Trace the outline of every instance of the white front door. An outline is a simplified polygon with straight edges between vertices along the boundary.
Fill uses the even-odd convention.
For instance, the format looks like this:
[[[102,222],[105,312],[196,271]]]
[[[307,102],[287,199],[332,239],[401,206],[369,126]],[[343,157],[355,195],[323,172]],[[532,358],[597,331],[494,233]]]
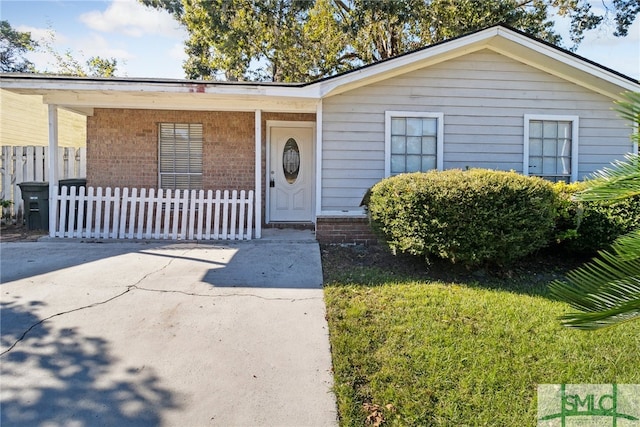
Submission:
[[[269,221],[296,221],[312,221],[313,163],[312,159],[313,147],[313,127],[288,127],[284,125],[270,128],[270,154],[268,186],[269,190]]]

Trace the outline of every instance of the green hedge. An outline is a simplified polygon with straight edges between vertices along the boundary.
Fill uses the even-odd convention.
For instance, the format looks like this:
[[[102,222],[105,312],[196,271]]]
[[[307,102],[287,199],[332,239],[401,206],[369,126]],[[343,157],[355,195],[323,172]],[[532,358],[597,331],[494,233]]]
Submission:
[[[552,239],[557,211],[556,194],[551,183],[538,178],[525,177],[514,172],[504,172],[476,169],[466,171],[452,170],[398,175],[381,181],[372,188],[368,206],[374,230],[383,236],[393,250],[427,257],[438,257],[469,266],[484,264],[506,265],[527,255],[546,245]]]
[[[554,185],[558,201],[558,218],[556,230],[556,243],[570,252],[587,253],[592,253],[607,247],[618,237],[629,232],[634,229],[640,227],[640,196],[631,197],[614,203],[600,202],[575,202],[572,197],[575,193],[584,189],[586,185],[582,182],[573,184],[558,183]]]

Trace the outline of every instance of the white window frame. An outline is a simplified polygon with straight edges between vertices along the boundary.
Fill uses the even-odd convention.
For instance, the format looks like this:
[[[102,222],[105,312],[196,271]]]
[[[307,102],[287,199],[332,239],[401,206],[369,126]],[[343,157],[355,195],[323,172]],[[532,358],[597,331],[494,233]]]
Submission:
[[[579,152],[579,116],[571,115],[548,115],[526,114],[524,116],[524,134],[523,167],[523,175],[529,176],[529,161],[530,153],[529,144],[530,146],[529,137],[530,121],[570,121],[572,124],[571,165],[570,181],[574,182],[578,180],[578,168],[579,164],[578,160]]]
[[[444,142],[443,138],[444,134],[444,114],[441,113],[410,111],[385,111],[385,177],[391,176],[391,122],[392,118],[437,118],[436,153],[436,169],[442,171],[444,166],[443,152]]]
[[[201,123],[172,122],[161,122],[157,124],[158,134],[158,188],[163,190],[162,183],[162,175],[185,175],[182,173],[178,174],[174,173],[161,172],[161,167],[162,159],[161,155],[162,135],[162,125],[170,125],[175,127],[175,125],[187,125],[190,127],[198,124],[201,128],[202,138],[202,152],[201,154],[204,168],[204,125]],[[200,175],[203,180],[204,177],[204,170],[199,173],[189,173],[186,175]],[[168,189],[175,190],[175,188],[165,188]],[[191,191],[196,188],[190,188]]]

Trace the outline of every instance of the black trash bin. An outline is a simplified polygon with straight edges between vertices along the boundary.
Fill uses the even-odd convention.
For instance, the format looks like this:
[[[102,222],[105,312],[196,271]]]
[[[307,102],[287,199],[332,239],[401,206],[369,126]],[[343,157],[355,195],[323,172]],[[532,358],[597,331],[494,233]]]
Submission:
[[[58,184],[59,188],[59,194],[61,194],[62,188],[64,186],[70,187],[69,188],[68,194],[70,194],[71,187],[74,186],[76,187],[76,194],[79,194],[80,188],[81,187],[86,187],[87,179],[85,178],[70,178],[66,179],[60,179]]]
[[[80,187],[86,187],[87,179],[85,178],[69,178],[67,179],[60,179],[58,182],[58,191],[61,196],[62,192],[62,187],[65,186],[69,188],[67,194],[71,196],[71,187],[75,187],[75,195],[80,195]],[[75,215],[74,228],[77,228],[77,223],[79,203],[80,202],[76,201],[74,208]],[[69,213],[71,208],[70,201],[67,204],[67,217],[69,217]],[[86,216],[83,221],[83,227],[86,226]],[[86,201],[84,211],[86,213]]]
[[[21,190],[24,203],[25,220],[28,230],[49,230],[49,182],[23,182],[18,184]]]

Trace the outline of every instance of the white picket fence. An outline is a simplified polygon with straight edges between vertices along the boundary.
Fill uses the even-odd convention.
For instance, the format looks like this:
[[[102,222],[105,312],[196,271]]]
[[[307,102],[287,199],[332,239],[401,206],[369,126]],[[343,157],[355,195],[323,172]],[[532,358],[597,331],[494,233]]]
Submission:
[[[2,146],[0,152],[0,199],[12,201],[12,205],[4,212],[12,217],[22,218],[24,210],[21,191],[18,185],[23,182],[43,182],[49,180],[49,170],[48,166],[49,148],[40,146]],[[86,148],[58,147],[58,177],[62,179],[86,177]]]
[[[115,188],[71,187],[63,186],[61,192],[55,187],[55,200],[50,207],[56,226],[50,230],[50,236],[66,238],[126,239],[212,240],[252,240],[254,191],[209,191],[168,190]]]

